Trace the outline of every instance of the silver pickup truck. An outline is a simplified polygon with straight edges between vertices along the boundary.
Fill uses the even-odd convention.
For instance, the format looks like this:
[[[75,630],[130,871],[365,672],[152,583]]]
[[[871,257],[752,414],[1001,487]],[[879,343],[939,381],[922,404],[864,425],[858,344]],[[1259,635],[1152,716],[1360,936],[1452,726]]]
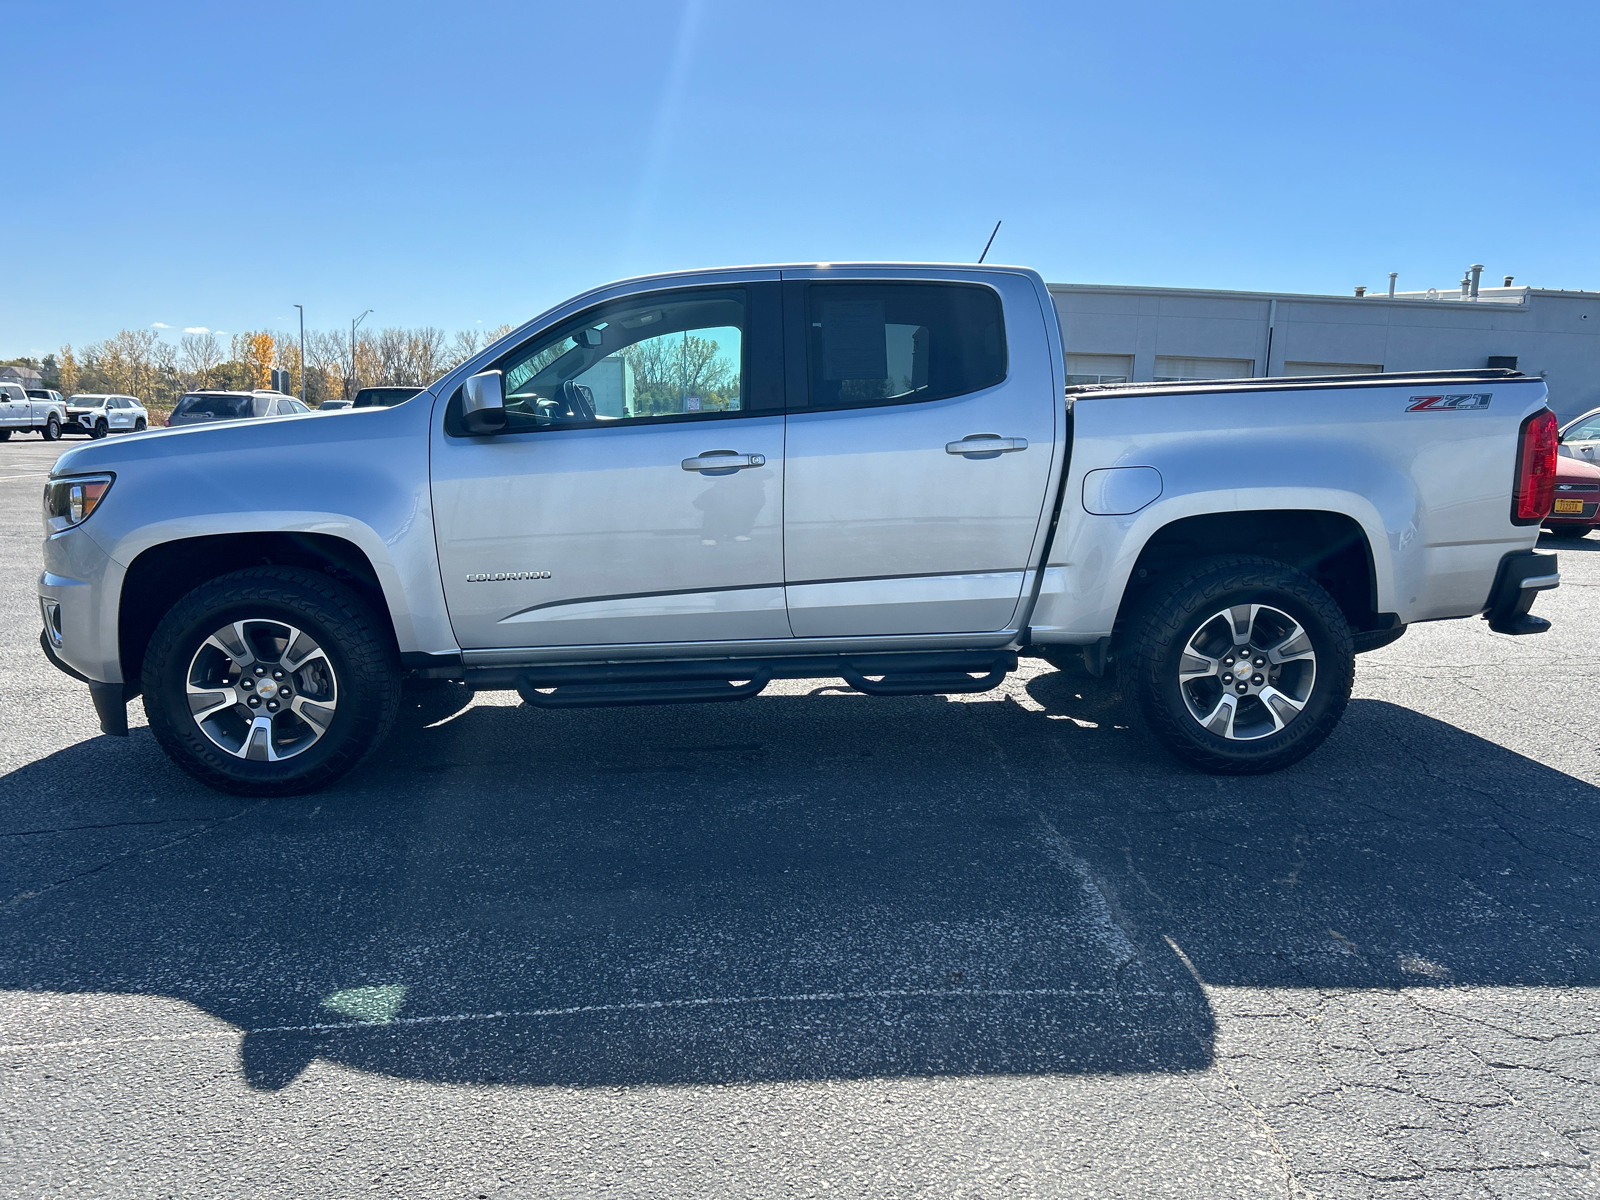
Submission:
[[[587,292],[537,317],[400,405],[151,433],[84,445],[60,457],[44,494],[43,650],[58,666],[88,683],[104,732],[126,734],[126,702],[142,693],[151,731],[180,767],[221,790],[260,795],[308,791],[335,780],[375,750],[391,726],[407,679],[460,679],[476,689],[514,689],[536,707],[733,700],[757,695],[772,678],[838,677],[874,696],[974,692],[996,687],[1024,651],[1098,674],[1114,663],[1125,694],[1174,756],[1206,772],[1255,773],[1283,768],[1319,746],[1347,706],[1356,653],[1392,642],[1412,622],[1483,615],[1502,634],[1541,632],[1531,599],[1559,582],[1554,555],[1533,549],[1552,498],[1557,435],[1542,380],[1499,371],[1065,387],[1058,317],[1041,278],[1026,269],[976,266],[819,265],[703,271],[630,280]]]

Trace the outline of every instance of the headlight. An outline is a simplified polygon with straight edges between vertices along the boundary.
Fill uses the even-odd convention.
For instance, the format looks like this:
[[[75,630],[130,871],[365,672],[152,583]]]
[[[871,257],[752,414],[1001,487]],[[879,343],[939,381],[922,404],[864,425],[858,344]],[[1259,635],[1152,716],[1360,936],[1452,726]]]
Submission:
[[[88,518],[103,500],[114,480],[111,474],[68,477],[49,481],[45,486],[43,503],[44,519],[47,534],[52,534],[77,525]]]

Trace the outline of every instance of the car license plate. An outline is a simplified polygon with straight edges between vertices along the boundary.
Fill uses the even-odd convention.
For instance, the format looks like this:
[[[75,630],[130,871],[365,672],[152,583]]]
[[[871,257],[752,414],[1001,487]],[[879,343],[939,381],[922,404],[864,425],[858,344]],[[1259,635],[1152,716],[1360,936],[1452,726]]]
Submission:
[[[1578,499],[1557,498],[1554,503],[1554,513],[1562,513],[1581,514],[1583,510],[1583,501]]]

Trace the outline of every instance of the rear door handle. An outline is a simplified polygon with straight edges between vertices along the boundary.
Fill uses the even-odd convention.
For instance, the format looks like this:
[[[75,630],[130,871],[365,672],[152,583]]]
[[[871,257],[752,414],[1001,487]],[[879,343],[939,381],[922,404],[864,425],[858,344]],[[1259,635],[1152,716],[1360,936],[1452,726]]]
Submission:
[[[1025,451],[1029,446],[1028,439],[1017,437],[1002,437],[992,434],[973,434],[961,440],[947,443],[945,447],[946,453],[971,458],[991,458],[1003,453]]]
[[[760,454],[743,454],[730,450],[704,451],[698,456],[681,460],[681,469],[692,472],[696,471],[709,475],[729,475],[739,470],[764,466],[766,462],[765,456]]]

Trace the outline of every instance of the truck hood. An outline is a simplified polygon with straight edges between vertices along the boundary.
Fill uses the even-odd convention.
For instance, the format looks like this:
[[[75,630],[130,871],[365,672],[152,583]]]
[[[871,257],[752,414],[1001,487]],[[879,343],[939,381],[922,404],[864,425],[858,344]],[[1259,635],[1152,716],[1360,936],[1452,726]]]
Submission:
[[[325,448],[345,443],[356,453],[361,446],[391,437],[404,421],[384,422],[385,415],[402,412],[398,409],[335,410],[328,412],[253,419],[243,419],[160,428],[83,443],[59,456],[52,471],[53,476],[108,471],[170,468],[193,465],[203,460],[222,465],[245,461],[280,464],[292,473],[295,449],[313,445]],[[426,408],[429,402],[425,393],[412,402]]]

